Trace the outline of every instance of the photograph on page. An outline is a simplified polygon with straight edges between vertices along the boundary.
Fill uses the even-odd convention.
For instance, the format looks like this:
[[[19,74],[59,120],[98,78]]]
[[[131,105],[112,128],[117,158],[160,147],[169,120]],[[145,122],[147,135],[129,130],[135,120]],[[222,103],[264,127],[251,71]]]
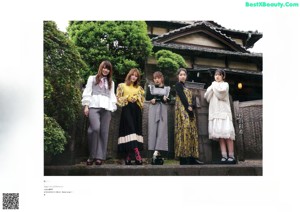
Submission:
[[[296,138],[299,105],[297,99],[299,71],[299,2],[251,1],[162,1],[142,2],[113,0],[104,2],[90,0],[84,1],[35,2],[29,1],[6,1],[0,3],[1,30],[0,37],[0,192],[1,210],[36,211],[121,211],[126,210],[151,211],[191,211],[198,210],[221,211],[296,211],[299,207],[293,190],[297,190],[298,173],[297,152],[299,145]]]
[[[263,33],[256,30],[227,28],[220,23],[212,20],[179,21],[166,20],[162,21],[67,21],[66,32],[59,30],[56,21],[44,21],[44,176],[228,176],[262,176],[262,91],[263,55],[251,50],[259,40],[263,38]]]

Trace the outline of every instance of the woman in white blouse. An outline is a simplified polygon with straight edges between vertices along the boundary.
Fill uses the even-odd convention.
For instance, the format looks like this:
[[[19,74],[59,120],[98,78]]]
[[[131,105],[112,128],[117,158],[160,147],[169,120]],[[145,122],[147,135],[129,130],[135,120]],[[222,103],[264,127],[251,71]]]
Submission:
[[[117,109],[116,102],[115,89],[115,85],[112,79],[112,64],[108,61],[104,61],[100,64],[97,75],[90,76],[87,83],[83,93],[82,104],[84,107],[84,113],[89,119],[90,124],[88,130],[88,141],[89,157],[87,161],[87,165],[91,165],[95,162],[96,165],[101,165],[106,158],[107,147],[108,139],[109,127],[111,119],[111,113]]]

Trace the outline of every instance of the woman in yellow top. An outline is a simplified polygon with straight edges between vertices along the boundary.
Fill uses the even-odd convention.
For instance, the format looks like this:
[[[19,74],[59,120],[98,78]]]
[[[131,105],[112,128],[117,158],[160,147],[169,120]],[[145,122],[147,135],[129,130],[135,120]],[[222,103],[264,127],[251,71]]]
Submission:
[[[138,69],[134,68],[129,71],[126,77],[124,83],[120,83],[117,88],[117,95],[116,93],[117,100],[117,104],[122,107],[119,130],[118,147],[118,153],[126,153],[125,162],[126,165],[131,165],[131,154],[135,154],[135,162],[138,166],[142,164],[142,159],[140,155],[140,152],[143,148],[142,123],[142,111],[144,100],[144,92],[143,87],[139,86],[140,78],[140,73]]]

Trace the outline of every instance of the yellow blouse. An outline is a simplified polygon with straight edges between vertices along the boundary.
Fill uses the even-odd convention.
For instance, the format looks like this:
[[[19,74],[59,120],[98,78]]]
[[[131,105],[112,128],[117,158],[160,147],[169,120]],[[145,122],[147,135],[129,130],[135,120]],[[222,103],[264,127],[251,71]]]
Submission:
[[[117,100],[117,104],[122,107],[127,105],[129,101],[131,102],[134,98],[141,109],[143,108],[143,104],[145,100],[144,95],[144,91],[142,87],[141,86],[135,87],[132,84],[128,86],[124,83],[120,83],[117,88],[116,94]]]

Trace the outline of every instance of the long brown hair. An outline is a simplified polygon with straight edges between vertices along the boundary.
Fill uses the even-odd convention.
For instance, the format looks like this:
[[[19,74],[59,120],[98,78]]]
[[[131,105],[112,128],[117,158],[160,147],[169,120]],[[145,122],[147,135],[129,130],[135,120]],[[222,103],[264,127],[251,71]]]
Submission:
[[[140,81],[140,73],[138,69],[136,68],[132,68],[127,75],[125,79],[125,84],[129,86],[131,83],[131,79],[130,81],[131,76],[135,74],[135,72],[137,76],[137,80],[134,82],[133,86],[136,87],[139,85]]]
[[[106,77],[107,77],[109,90],[111,89],[112,85],[112,75],[113,71],[111,62],[106,60],[106,61],[101,62],[100,66],[99,64],[98,72],[96,76],[96,83],[94,84],[99,84],[100,81],[102,77],[104,77],[102,74],[102,70],[105,68],[107,68],[109,71],[108,75]]]

